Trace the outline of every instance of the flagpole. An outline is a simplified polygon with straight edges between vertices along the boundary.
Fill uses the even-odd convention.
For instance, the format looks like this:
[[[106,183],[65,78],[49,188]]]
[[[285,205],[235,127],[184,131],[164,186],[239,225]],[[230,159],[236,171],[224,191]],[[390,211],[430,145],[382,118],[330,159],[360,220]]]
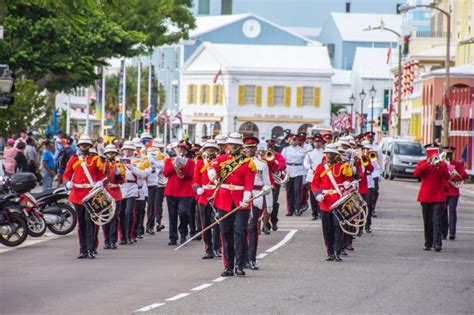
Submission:
[[[125,135],[126,115],[126,71],[125,60],[124,58],[123,65],[124,63],[123,70],[123,82],[122,84],[123,94],[122,115],[122,127],[121,134],[123,139],[125,139]]]
[[[106,109],[105,102],[106,104],[105,97],[105,89],[106,85],[105,83],[106,77],[105,73],[106,69],[105,67],[102,67],[102,79],[101,98],[101,102],[102,100],[101,107],[101,134],[103,138],[105,135],[105,107]]]
[[[89,129],[89,122],[90,104],[90,88],[88,88],[87,93],[87,98],[86,115],[86,129],[85,127],[86,132],[85,133],[90,136]]]
[[[151,109],[152,93],[152,61],[151,56],[149,60],[148,73],[148,105],[150,121],[151,121],[151,113],[150,109]],[[145,127],[145,118],[144,121],[144,126],[142,127]]]
[[[140,99],[141,89],[141,61],[139,56],[138,60],[138,64],[137,85],[137,112],[141,112],[141,102],[140,104],[141,98]],[[135,129],[135,133],[137,133],[139,128],[138,123],[139,125],[139,121],[137,121],[136,116],[134,113]]]

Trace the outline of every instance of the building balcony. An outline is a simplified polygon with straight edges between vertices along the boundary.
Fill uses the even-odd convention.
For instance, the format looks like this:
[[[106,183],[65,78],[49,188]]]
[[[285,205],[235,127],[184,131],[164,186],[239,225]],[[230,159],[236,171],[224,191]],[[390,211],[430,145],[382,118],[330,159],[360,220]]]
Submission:
[[[416,31],[416,37],[419,38],[446,38],[447,34],[447,32],[441,31]]]

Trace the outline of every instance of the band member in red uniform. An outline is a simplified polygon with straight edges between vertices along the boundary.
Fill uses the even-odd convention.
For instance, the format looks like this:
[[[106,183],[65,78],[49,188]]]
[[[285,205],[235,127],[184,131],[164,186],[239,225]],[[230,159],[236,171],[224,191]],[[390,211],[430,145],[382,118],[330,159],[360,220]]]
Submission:
[[[274,174],[282,176],[284,171],[285,173],[287,167],[285,158],[275,149],[276,143],[275,139],[270,139],[266,141],[267,143],[267,149],[273,151],[275,156],[273,160],[268,161],[268,166],[272,175],[270,179],[272,182],[273,211],[271,213],[270,218],[271,228],[274,232],[278,230],[278,213],[280,204],[278,202],[278,198],[280,193],[281,185],[275,182],[273,176]],[[269,230],[270,226],[268,226],[265,228]]]
[[[425,145],[427,158],[417,163],[413,176],[421,178],[420,189],[418,195],[417,201],[421,203],[423,216],[425,244],[424,250],[431,250],[432,246],[436,251],[441,251],[442,247],[442,226],[441,222],[443,209],[446,201],[446,195],[445,188],[446,182],[449,178],[449,174],[447,164],[439,159],[439,149],[437,145],[433,144]]]
[[[352,179],[352,171],[348,162],[338,162],[338,157],[340,153],[336,144],[330,144],[326,145],[324,153],[327,159],[317,166],[311,186],[311,189],[319,203],[319,208],[321,212],[321,216],[324,240],[327,248],[327,261],[342,261],[338,253],[341,233],[338,220],[331,211],[331,206],[339,199],[343,192],[343,189],[348,189],[352,187],[351,183]]]
[[[194,170],[194,174],[192,184],[194,190],[197,196],[197,200],[203,229],[210,225],[215,219],[218,214],[214,212],[212,204],[210,203],[217,184],[209,179],[208,172],[211,168],[212,161],[216,158],[219,148],[216,140],[208,140],[203,146],[204,154],[203,152],[202,159],[197,160]],[[219,250],[220,244],[219,225],[217,225],[212,229],[204,232],[203,236],[205,247],[205,254],[201,259],[211,259],[216,256],[221,257]]]
[[[463,163],[454,159],[453,154],[456,147],[449,146],[447,147],[443,147],[443,151],[446,152],[446,160],[448,165],[449,179],[445,185],[445,189],[447,198],[445,210],[443,212],[443,239],[446,239],[449,231],[449,239],[455,241],[457,217],[457,206],[460,194],[459,188],[462,184],[464,180],[468,179],[468,175],[463,167]]]
[[[120,162],[116,161],[116,157],[118,156],[119,152],[117,148],[112,144],[106,146],[104,152],[106,159],[104,165],[104,174],[106,175],[107,179],[105,187],[107,191],[113,198],[116,204],[116,210],[114,216],[111,221],[103,226],[104,238],[104,249],[117,249],[117,234],[118,214],[121,206],[122,196],[120,186],[120,184],[124,183],[125,177],[125,168]]]
[[[246,157],[241,154],[241,150],[243,143],[241,134],[236,133],[231,133],[227,139],[227,143],[229,148],[229,155],[221,155],[213,162],[212,166],[214,172],[210,171],[209,175],[211,180],[218,179],[218,187],[215,194],[214,205],[219,210],[219,217],[222,217],[239,205],[242,208],[221,222],[220,228],[224,255],[224,270],[220,275],[224,277],[235,275],[244,276],[245,255],[247,228],[251,204],[250,204],[256,169],[252,159]]]
[[[68,162],[63,177],[64,182],[66,182],[66,186],[72,189],[69,198],[70,202],[74,205],[78,218],[78,233],[80,245],[80,252],[79,259],[88,258],[95,258],[94,252],[94,224],[91,219],[89,213],[85,208],[83,204],[83,199],[88,195],[92,188],[102,187],[105,177],[101,160],[98,156],[92,156],[88,153],[93,144],[91,138],[86,135],[82,135],[79,139],[77,144],[80,151],[80,155],[74,155]]]
[[[165,190],[165,194],[168,206],[169,222],[170,226],[169,231],[169,241],[168,245],[177,245],[178,235],[179,230],[181,244],[185,242],[188,232],[188,228],[190,208],[192,200],[195,194],[192,188],[192,182],[195,164],[193,159],[186,157],[190,146],[182,139],[175,149],[176,153],[176,157],[168,158],[165,161],[163,175],[169,179]],[[179,218],[179,228],[178,225],[178,216]]]

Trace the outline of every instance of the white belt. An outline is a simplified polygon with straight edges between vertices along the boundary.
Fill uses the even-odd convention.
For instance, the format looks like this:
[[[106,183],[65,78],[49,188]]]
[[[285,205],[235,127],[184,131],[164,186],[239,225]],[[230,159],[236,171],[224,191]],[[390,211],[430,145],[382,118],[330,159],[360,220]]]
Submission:
[[[323,192],[322,190],[323,194],[337,194],[337,191],[335,190],[323,190]]]
[[[231,184],[222,184],[221,187],[232,191],[237,190],[244,190],[244,186],[240,186]]]
[[[109,183],[108,185],[107,183],[107,187],[112,188],[116,188],[121,186],[118,184]]]
[[[212,190],[216,188],[216,186],[214,185],[204,185],[201,187],[205,188],[203,189]]]
[[[93,186],[89,184],[78,184],[74,183],[73,186],[76,188],[92,188]]]

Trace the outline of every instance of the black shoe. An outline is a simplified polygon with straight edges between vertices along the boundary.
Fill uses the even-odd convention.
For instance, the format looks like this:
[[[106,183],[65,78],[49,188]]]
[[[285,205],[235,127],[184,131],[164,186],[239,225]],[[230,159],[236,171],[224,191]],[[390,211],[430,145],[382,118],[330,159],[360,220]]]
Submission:
[[[107,244],[105,244],[103,248],[105,250],[113,248],[110,246],[112,245]]]
[[[134,239],[130,242],[137,243],[137,238],[138,236],[134,238],[132,238]]]
[[[143,235],[139,234],[135,240],[138,239],[143,239]]]
[[[244,264],[244,269],[250,269],[250,262],[246,262],[245,266]]]
[[[363,234],[363,230],[361,229],[359,229],[359,232],[357,234],[358,237],[361,237]]]
[[[111,248],[112,249],[117,249],[117,243],[112,243]]]
[[[379,216],[375,213],[372,213],[372,216],[370,216],[376,218]]]
[[[202,240],[202,236],[201,235],[197,236],[194,240],[195,241],[201,241]]]
[[[127,244],[132,245],[134,244],[134,240],[129,240],[128,239]]]
[[[298,211],[295,211],[296,216],[301,216],[303,212],[300,210],[296,210]]]
[[[335,257],[335,261],[340,262],[344,260],[338,255],[340,254],[336,254]]]
[[[168,243],[169,246],[172,246],[177,245],[177,241],[175,240],[170,240]]]
[[[146,233],[150,235],[154,235],[156,233],[152,230],[154,229],[147,229]]]
[[[318,220],[318,217],[313,215],[311,219],[313,221]]]
[[[346,250],[350,250],[353,251],[354,249],[352,245],[350,244],[346,246]]]
[[[432,250],[431,249],[431,246],[424,246],[423,250],[428,251]]]
[[[253,270],[258,270],[259,268],[256,262],[257,261],[250,261],[250,269]]]
[[[273,223],[272,225],[272,229],[273,231],[277,231],[278,230],[278,226],[277,223]]]
[[[185,235],[181,236],[180,240],[180,244],[181,244],[185,243],[187,239]]]
[[[246,274],[244,270],[242,269],[244,268],[235,268],[234,272],[236,276],[245,276]]]
[[[93,251],[89,251],[87,255],[87,258],[91,259],[95,259],[95,255],[94,255]]]
[[[214,250],[213,253],[214,257],[218,257],[218,258],[222,257],[222,254],[220,250]]]
[[[442,250],[442,246],[440,245],[435,245],[434,248],[435,251],[438,252]]]
[[[128,242],[126,240],[122,240],[118,243],[121,245],[126,245]]]
[[[84,253],[80,253],[80,255],[76,258],[79,259],[84,259],[88,257],[87,253],[83,252]]]
[[[222,277],[225,277],[234,276],[234,271],[233,273],[232,269],[226,268],[221,274]]]
[[[269,230],[268,226],[264,226],[262,230],[264,234],[269,235],[270,233],[270,228]]]
[[[348,256],[347,252],[345,250],[341,250],[339,254],[339,255],[344,256]]]
[[[293,213],[287,213],[286,216],[289,216],[287,217],[292,216],[295,214]]]
[[[93,255],[98,255],[98,253],[96,249],[95,249],[91,251]]]
[[[214,257],[215,256],[211,253],[209,252],[205,254],[202,258],[203,259],[213,259]]]
[[[449,238],[449,240],[455,240],[456,239],[455,235],[450,235]]]
[[[332,254],[328,254],[327,259],[326,257],[326,261],[334,261],[335,260],[335,256]]]
[[[372,230],[369,228],[368,228],[364,231],[367,231],[365,232],[369,234],[372,233]]]

